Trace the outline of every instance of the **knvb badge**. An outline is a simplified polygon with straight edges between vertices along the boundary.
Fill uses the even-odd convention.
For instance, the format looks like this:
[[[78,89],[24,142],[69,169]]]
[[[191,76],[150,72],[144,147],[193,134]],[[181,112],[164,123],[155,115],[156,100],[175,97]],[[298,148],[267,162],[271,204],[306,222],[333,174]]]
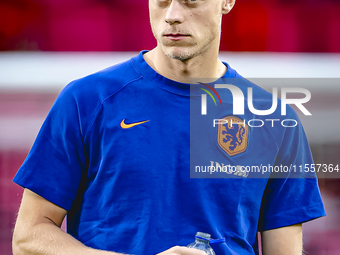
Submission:
[[[240,118],[233,116],[228,116],[222,119],[226,122],[224,124],[218,125],[218,129],[217,142],[220,148],[224,151],[230,156],[234,156],[243,152],[247,149],[248,139],[248,127]]]

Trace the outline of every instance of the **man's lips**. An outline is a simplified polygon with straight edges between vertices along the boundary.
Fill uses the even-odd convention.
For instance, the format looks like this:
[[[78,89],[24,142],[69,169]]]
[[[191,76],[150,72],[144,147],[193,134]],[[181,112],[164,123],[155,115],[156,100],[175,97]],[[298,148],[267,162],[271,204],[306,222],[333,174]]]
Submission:
[[[190,35],[185,34],[173,33],[175,34],[169,33],[171,34],[164,34],[164,38],[165,37],[171,40],[176,41],[182,40],[190,36]]]

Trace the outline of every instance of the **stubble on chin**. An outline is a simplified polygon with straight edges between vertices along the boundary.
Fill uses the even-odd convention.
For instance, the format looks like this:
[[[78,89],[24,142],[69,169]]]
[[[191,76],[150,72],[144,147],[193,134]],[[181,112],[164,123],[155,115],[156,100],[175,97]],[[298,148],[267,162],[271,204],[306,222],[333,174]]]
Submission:
[[[174,59],[179,60],[183,62],[204,54],[210,47],[211,49],[211,44],[213,41],[218,36],[215,34],[210,36],[210,38],[205,38],[205,39],[202,43],[198,43],[193,41],[184,42],[185,44],[180,43],[178,42],[174,42],[164,41],[161,34],[158,34],[153,31],[155,37],[158,42],[158,45],[160,45],[162,50],[166,56],[172,59]],[[192,34],[188,32],[190,31],[180,30],[179,29],[180,33],[187,34]],[[162,34],[166,33],[170,33],[170,31],[169,32],[165,32]],[[193,37],[192,40],[194,40]]]
[[[166,46],[163,46],[162,44],[162,49],[165,55],[170,58],[182,61],[186,61],[200,55],[200,53],[196,50],[178,50],[172,49]]]
[[[211,42],[207,42],[203,47],[199,47],[197,43],[193,44],[192,46],[186,47],[187,49],[179,47],[177,49],[171,46],[166,46],[162,44],[161,45],[163,51],[166,56],[170,58],[179,60],[183,62],[194,58],[202,55],[206,52],[211,48]]]

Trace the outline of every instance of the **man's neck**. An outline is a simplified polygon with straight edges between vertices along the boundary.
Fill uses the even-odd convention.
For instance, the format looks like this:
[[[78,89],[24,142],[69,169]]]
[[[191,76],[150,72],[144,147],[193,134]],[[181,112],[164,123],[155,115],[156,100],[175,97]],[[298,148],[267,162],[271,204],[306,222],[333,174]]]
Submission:
[[[147,63],[157,72],[163,76],[169,79],[179,82],[186,83],[190,83],[192,78],[199,78],[212,79],[211,82],[221,77],[225,74],[226,70],[226,66],[218,59],[218,52],[216,52],[216,55],[210,54],[206,56],[201,55],[186,61],[179,60],[170,58],[166,56],[160,47],[156,47],[156,48],[149,52],[144,54],[144,58]]]

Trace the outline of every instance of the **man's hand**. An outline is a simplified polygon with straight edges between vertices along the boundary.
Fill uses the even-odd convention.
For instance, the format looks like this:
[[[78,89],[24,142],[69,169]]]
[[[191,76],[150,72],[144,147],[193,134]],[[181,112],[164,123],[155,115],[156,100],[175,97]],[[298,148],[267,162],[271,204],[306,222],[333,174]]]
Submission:
[[[299,255],[303,254],[302,243],[302,224],[298,224],[290,226],[269,230],[265,231],[261,233],[262,245],[262,251],[263,255]]]
[[[204,251],[193,248],[191,248],[180,246],[175,246],[165,251],[158,254],[156,255],[206,255],[206,253]]]

